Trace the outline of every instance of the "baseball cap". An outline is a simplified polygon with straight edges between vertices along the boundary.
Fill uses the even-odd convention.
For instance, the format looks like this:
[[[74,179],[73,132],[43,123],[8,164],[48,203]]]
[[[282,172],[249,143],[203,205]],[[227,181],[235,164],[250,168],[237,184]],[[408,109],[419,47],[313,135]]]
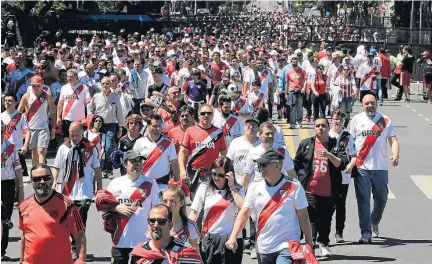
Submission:
[[[153,62],[153,66],[158,67],[160,67],[162,65],[160,61],[158,60],[157,60]]]
[[[145,157],[141,155],[137,152],[133,150],[128,150],[125,154],[124,156],[125,160],[131,160],[139,158],[143,160],[145,160]]]
[[[427,51],[425,51],[420,54],[422,57],[426,57],[426,58],[430,57],[430,53]]]
[[[245,123],[251,122],[255,122],[256,124],[260,125],[260,123],[258,119],[253,117],[248,117],[245,121]]]
[[[224,79],[229,80],[229,77],[228,72],[227,74],[226,72],[222,74],[221,78]]]
[[[371,50],[370,48],[370,53],[374,55],[377,53],[377,50],[373,48]]]
[[[255,162],[259,164],[257,165],[265,166],[271,163],[277,163],[284,159],[284,156],[280,153],[272,148],[266,151],[257,159],[253,160]]]
[[[37,76],[32,77],[31,80],[30,84],[43,84],[43,79],[39,76],[35,75]]]
[[[140,109],[141,109],[146,106],[147,107],[151,108],[152,110],[153,106],[147,103],[143,102],[140,104]]]

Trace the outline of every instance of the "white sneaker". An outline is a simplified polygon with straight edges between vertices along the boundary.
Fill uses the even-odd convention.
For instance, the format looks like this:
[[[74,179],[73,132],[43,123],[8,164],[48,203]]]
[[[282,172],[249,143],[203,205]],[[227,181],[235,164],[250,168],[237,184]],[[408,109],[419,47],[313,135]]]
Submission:
[[[257,254],[255,250],[255,248],[252,248],[250,251],[250,258],[253,259],[257,259]]]
[[[321,256],[326,257],[332,257],[333,255],[328,246],[323,245],[325,244],[319,243],[318,242],[319,246],[319,247],[321,251]]]
[[[378,225],[376,225],[372,224],[372,237],[375,238],[379,237],[379,229]]]
[[[296,122],[295,128],[298,129],[302,127],[302,125],[298,122]]]

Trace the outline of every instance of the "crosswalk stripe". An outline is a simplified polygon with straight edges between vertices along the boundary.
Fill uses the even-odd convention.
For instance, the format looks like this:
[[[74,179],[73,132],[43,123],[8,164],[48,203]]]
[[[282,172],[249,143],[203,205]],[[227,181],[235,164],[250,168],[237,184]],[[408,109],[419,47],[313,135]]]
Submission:
[[[389,187],[388,190],[388,199],[396,199],[395,195],[394,194],[390,189]]]
[[[432,175],[410,175],[410,176],[413,181],[417,186],[423,193],[428,199],[432,199]]]
[[[309,134],[308,129],[304,128],[300,128],[299,131],[300,138],[301,140],[305,139],[309,137]]]
[[[277,125],[281,126],[284,134],[284,138],[286,146],[290,154],[291,158],[294,158],[295,156],[296,150],[296,146],[294,140],[294,136],[291,129],[288,128],[289,124],[288,123],[288,127],[286,124],[279,124]]]

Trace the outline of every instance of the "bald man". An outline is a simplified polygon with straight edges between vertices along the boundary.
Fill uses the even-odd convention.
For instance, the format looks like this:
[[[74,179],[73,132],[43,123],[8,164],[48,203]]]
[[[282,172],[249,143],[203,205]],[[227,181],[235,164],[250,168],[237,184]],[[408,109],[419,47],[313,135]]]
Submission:
[[[102,189],[102,177],[97,148],[83,137],[83,125],[79,122],[72,122],[69,128],[69,138],[59,147],[53,166],[53,187],[58,188],[57,183],[60,183],[59,191],[74,201],[80,212],[84,225],[86,224],[88,210],[94,193],[93,182],[93,172],[94,172],[98,190]]]
[[[355,145],[358,159],[356,165],[358,172],[356,177],[354,177],[355,189],[357,199],[359,220],[361,232],[361,236],[359,243],[367,244],[372,242],[372,237],[379,237],[379,230],[378,226],[382,218],[387,200],[388,190],[387,186],[388,182],[387,151],[387,140],[392,148],[392,155],[390,159],[393,167],[399,165],[399,144],[390,118],[381,113],[377,112],[377,102],[374,95],[368,94],[363,97],[362,104],[363,112],[358,114],[350,121],[349,132],[355,140]],[[371,214],[370,206],[371,192],[372,188],[374,191],[374,206]]]

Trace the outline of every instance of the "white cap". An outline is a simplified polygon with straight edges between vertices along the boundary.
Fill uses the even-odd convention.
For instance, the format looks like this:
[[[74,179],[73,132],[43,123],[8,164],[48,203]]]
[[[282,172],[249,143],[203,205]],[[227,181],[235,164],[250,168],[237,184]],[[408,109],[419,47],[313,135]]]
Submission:
[[[249,45],[246,47],[246,50],[253,49],[253,46]]]
[[[278,55],[278,52],[276,50],[272,50],[270,53],[271,56],[276,55]]]

